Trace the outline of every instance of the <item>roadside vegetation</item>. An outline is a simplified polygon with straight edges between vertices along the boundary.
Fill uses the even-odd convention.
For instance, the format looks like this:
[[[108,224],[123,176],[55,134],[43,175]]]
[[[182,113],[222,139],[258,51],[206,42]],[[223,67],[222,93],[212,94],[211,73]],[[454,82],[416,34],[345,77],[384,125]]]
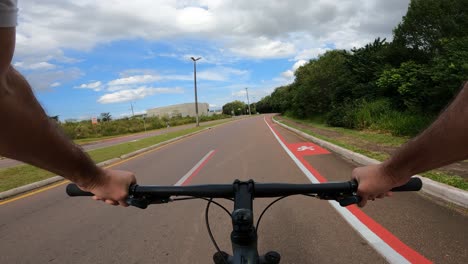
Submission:
[[[411,0],[407,13],[393,31],[393,42],[378,38],[363,47],[357,47],[350,50],[332,50],[306,63],[295,72],[295,79],[292,84],[276,88],[272,94],[265,97],[255,105],[260,113],[277,112],[300,119],[321,118],[327,125],[354,129],[379,131],[399,136],[414,136],[426,127],[454,97],[464,81],[468,80],[468,6],[465,0]]]
[[[112,136],[123,135],[157,129],[182,125],[196,122],[195,117],[188,117],[176,116],[169,118],[168,116],[158,117],[146,117],[139,115],[132,117],[113,120],[111,115],[108,113],[102,113],[98,120],[98,124],[92,124],[91,120],[77,121],[70,120],[63,122],[57,122],[64,132],[70,139],[77,140],[76,143],[88,143],[103,138],[111,138]],[[204,115],[200,116],[200,122],[229,118],[231,116],[220,114],[213,114],[215,115],[208,116]],[[58,120],[58,117],[50,117],[53,119]]]
[[[208,125],[201,125],[201,126],[173,132],[143,139],[136,141],[124,143],[109,147],[93,150],[88,152],[91,158],[97,163],[114,158],[116,158],[128,153],[147,147],[184,135],[205,129],[205,128],[228,122],[230,120],[221,120]],[[52,177],[54,174],[50,172],[40,169],[31,165],[21,165],[9,168],[0,169],[0,192],[12,189],[21,186]]]
[[[379,151],[374,148],[379,144],[384,149],[391,150],[422,131],[437,117],[456,95],[463,83],[468,80],[468,6],[465,0],[411,0],[406,14],[394,29],[392,41],[378,38],[362,47],[356,47],[350,50],[331,50],[315,59],[310,60],[296,70],[293,83],[276,88],[273,92],[256,103],[256,110],[261,113],[280,113],[297,124],[306,123],[310,125],[306,132],[381,161],[390,155],[392,151]],[[462,161],[451,169],[428,172],[425,176],[466,190],[468,181],[468,161]],[[349,137],[334,137],[330,130],[347,136]],[[378,143],[371,141],[383,141]]]

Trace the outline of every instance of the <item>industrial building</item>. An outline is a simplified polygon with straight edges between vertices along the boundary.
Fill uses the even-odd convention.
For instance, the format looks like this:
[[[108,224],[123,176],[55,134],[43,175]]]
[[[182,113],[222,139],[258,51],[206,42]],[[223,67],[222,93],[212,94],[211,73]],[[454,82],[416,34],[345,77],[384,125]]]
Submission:
[[[147,110],[147,116],[158,116],[160,117],[165,116],[172,117],[176,116],[180,116],[184,117],[189,116],[193,117],[196,116],[195,107],[195,103],[183,103],[185,104],[180,104],[162,107],[150,109]],[[209,110],[209,103],[198,103],[198,110],[199,116],[206,115],[210,115]]]

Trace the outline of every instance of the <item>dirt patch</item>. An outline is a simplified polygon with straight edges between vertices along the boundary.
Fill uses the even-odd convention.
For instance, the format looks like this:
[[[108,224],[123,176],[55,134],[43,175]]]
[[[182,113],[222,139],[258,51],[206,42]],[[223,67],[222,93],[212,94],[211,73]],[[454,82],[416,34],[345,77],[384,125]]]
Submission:
[[[311,125],[299,123],[288,119],[284,119],[282,116],[277,116],[276,119],[282,121],[290,123],[299,128],[310,131],[316,134],[327,137],[331,139],[337,140],[356,147],[362,149],[368,150],[373,152],[382,153],[388,155],[392,155],[399,147],[385,145],[370,141],[347,134],[342,133],[337,131],[321,128],[315,127]],[[439,170],[450,174],[457,175],[463,178],[468,181],[468,160],[465,160],[448,165],[440,168]]]

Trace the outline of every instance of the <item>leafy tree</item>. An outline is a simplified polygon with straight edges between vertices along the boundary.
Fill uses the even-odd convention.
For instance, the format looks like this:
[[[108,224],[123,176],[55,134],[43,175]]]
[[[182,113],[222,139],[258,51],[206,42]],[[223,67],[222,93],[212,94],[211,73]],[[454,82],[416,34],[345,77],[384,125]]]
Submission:
[[[468,35],[468,1],[464,0],[411,0],[407,13],[403,18],[402,22],[394,29],[394,43],[401,47],[408,48],[411,52],[413,60],[422,61],[429,61],[433,55],[437,53],[441,48],[444,40],[453,38],[464,37]]]
[[[222,113],[228,115],[232,115],[233,112],[235,116],[236,115],[240,115],[244,113],[246,113],[247,105],[243,102],[237,100],[223,105],[222,109]]]
[[[101,113],[100,116],[100,120],[104,122],[111,121],[112,119],[112,117],[110,113],[108,112],[106,113]]]
[[[317,60],[313,60],[298,69],[295,74],[296,78],[288,94],[294,96],[292,107],[293,114],[302,117],[310,117],[316,114],[321,114],[325,113],[331,109],[331,104],[337,87],[341,87],[346,80],[344,78],[347,74],[347,70],[345,66],[346,52],[338,49],[333,51],[329,51],[322,55]]]
[[[397,95],[393,97],[402,109],[400,110],[409,110],[413,112],[422,112],[430,108],[431,100],[429,92],[432,83],[429,68],[425,65],[418,64],[412,61],[402,63],[400,68],[388,70],[384,72],[377,82],[377,85],[383,90],[384,90]]]
[[[266,96],[256,103],[256,108],[258,112],[263,113],[271,113],[273,112],[270,101],[271,100],[271,96],[269,95],[267,96]]]

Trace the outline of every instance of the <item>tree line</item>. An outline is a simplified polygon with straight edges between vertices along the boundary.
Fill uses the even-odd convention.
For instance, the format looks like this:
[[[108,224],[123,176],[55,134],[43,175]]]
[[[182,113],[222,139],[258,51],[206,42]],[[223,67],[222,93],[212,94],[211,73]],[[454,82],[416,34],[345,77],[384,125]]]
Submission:
[[[363,47],[346,50],[332,50],[310,61],[296,70],[294,83],[288,85],[277,87],[272,94],[263,98],[256,105],[257,112],[277,112],[294,117],[306,119],[319,118],[330,125],[361,129],[373,129],[387,131],[397,135],[414,135],[430,123],[433,119],[454,97],[464,81],[468,80],[468,0],[411,0],[406,14],[393,31],[393,40],[389,42],[385,39],[377,38]]]
[[[171,117],[167,116],[160,117],[156,116],[147,117],[142,115],[137,115],[133,117],[128,117],[120,119],[112,119],[111,113],[102,113],[98,118],[98,124],[92,124],[91,120],[71,121],[60,122],[57,116],[51,116],[50,119],[55,120],[57,124],[68,138],[72,139],[95,138],[106,136],[110,136],[134,133],[143,131],[164,128],[171,126],[177,126],[196,122],[195,117],[186,116],[185,118],[180,115]],[[219,114],[215,114],[210,116],[204,115],[200,115],[200,122],[228,118],[229,116]]]

